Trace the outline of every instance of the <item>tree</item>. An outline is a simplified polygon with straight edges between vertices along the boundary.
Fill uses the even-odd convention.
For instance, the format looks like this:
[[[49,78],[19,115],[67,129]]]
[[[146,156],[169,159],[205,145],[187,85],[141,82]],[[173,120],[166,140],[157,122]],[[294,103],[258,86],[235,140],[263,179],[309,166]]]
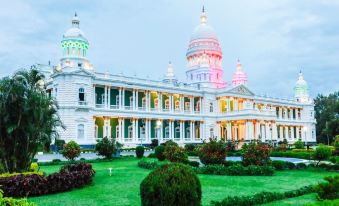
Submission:
[[[304,149],[305,145],[304,142],[299,139],[299,140],[294,143],[295,150],[296,149]]]
[[[68,143],[64,145],[64,149],[63,149],[62,153],[65,158],[69,160],[74,161],[75,159],[76,158],[80,156],[80,151],[81,153],[80,147],[75,141],[72,141],[68,142]]]
[[[112,139],[105,137],[104,138],[97,140],[97,145],[96,143],[95,149],[99,155],[103,156],[107,159],[111,159],[113,154],[117,152],[120,148],[119,147],[120,144],[117,143]]]
[[[204,143],[201,147],[199,151],[199,158],[202,163],[206,165],[211,164],[222,164],[226,161],[226,157],[227,153],[226,146],[223,141],[217,141],[213,139],[211,139],[210,142],[206,143]]]
[[[57,113],[57,104],[52,98],[47,95],[43,84],[43,76],[36,68],[32,67],[29,71],[23,70],[16,73],[10,77],[6,77],[0,80],[0,150],[1,158],[0,160],[3,165],[6,172],[20,172],[28,170],[33,159],[37,152],[39,145],[43,145],[50,144],[53,138],[58,136],[57,129],[63,126]]]
[[[318,160],[317,166],[322,160],[327,160],[331,155],[331,149],[329,147],[322,144],[320,144],[316,149],[313,155],[313,159]]]
[[[316,128],[317,142],[327,144],[331,144],[334,140],[335,135],[339,134],[339,91],[338,91],[326,96],[324,96],[320,94],[314,99],[315,107],[315,117],[317,121]]]

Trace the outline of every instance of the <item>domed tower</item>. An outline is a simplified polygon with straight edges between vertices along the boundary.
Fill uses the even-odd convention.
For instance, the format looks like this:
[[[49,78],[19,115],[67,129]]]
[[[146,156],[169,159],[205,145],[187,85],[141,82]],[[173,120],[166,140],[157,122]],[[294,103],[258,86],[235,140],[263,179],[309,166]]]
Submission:
[[[93,66],[92,66],[87,58],[87,51],[89,47],[89,43],[80,27],[80,21],[76,13],[75,14],[72,20],[72,27],[66,31],[62,38],[61,45],[63,54],[58,67],[59,70],[75,70],[79,68],[89,70],[93,70]]]
[[[177,83],[178,81],[177,77],[175,76],[173,67],[171,62],[169,62],[167,69],[167,71],[163,78],[163,82],[170,83]]]
[[[239,58],[236,65],[236,70],[234,74],[233,73],[232,82],[232,86],[234,87],[240,85],[246,85],[247,83],[247,75],[242,69],[242,63],[241,65]]]
[[[223,79],[222,58],[222,53],[220,45],[217,37],[213,28],[207,24],[207,15],[203,6],[202,12],[200,18],[200,23],[195,29],[191,37],[186,55],[187,60],[188,64],[188,69],[186,73],[187,80],[189,84],[198,84],[203,87],[222,88],[226,86],[226,84]]]
[[[303,74],[300,70],[298,79],[294,88],[295,96],[296,101],[301,102],[308,102],[310,101],[309,94],[309,90],[307,82],[304,79]]]

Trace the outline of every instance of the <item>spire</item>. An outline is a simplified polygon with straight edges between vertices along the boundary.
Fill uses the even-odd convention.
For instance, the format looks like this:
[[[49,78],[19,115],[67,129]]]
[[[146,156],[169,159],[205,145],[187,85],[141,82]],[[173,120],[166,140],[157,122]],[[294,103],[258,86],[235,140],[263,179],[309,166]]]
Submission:
[[[172,64],[170,60],[169,63],[167,67],[167,71],[163,79],[164,82],[171,83],[176,83],[178,81],[174,73],[173,65]]]
[[[79,28],[80,22],[76,12],[75,13],[75,14],[72,20],[72,27],[75,28]]]
[[[233,75],[232,80],[232,84],[234,87],[240,85],[246,85],[247,81],[247,75],[242,69],[242,65],[239,59],[238,58],[236,65],[236,70],[234,74]]]
[[[203,5],[202,10],[202,12],[200,18],[201,25],[202,24],[206,24],[207,22],[207,16],[205,11],[205,7]]]

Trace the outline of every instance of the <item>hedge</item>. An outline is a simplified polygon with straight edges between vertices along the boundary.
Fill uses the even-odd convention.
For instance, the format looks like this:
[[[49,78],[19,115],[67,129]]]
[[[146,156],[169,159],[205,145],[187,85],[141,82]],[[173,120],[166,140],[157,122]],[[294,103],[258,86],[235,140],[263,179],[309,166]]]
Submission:
[[[273,151],[270,156],[273,157],[287,157],[292,158],[307,159],[311,159],[312,155],[315,152],[296,152],[288,151],[284,152],[278,151]]]
[[[281,193],[275,192],[266,192],[266,191],[258,193],[253,195],[243,196],[229,196],[224,199],[221,201],[213,201],[212,200],[211,205],[216,206],[249,206],[267,203],[279,200],[296,197],[300,196],[314,192],[314,187],[312,186],[307,186],[294,190]]]
[[[3,178],[0,178],[0,189],[4,191],[4,196],[9,197],[20,197],[37,196],[55,193],[66,191],[68,191],[74,188],[79,188],[92,183],[92,179],[95,173],[93,169],[92,170],[92,165],[80,162],[80,163],[66,165],[61,168],[60,171],[49,175],[45,177],[35,174],[25,176],[21,174],[16,176],[12,176]]]
[[[196,168],[194,168],[194,171],[199,174],[206,174],[219,175],[240,176],[272,176],[274,173],[274,168],[270,166],[261,166],[251,165],[246,167],[239,164],[236,164],[226,167],[223,165],[206,165],[202,167]]]

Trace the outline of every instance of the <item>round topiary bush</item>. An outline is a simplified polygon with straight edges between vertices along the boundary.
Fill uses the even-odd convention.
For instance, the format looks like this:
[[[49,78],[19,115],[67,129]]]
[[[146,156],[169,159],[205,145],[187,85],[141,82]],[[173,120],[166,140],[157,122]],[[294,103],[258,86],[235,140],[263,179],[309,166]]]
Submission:
[[[64,145],[64,148],[62,153],[65,158],[69,160],[74,161],[75,159],[76,158],[80,156],[80,147],[75,141],[72,141],[68,142],[68,143]]]
[[[183,163],[187,163],[188,162],[188,158],[187,155],[182,148],[175,144],[167,144],[165,147],[164,154],[165,158],[170,161],[173,162]]]
[[[144,150],[145,150],[143,146],[137,146],[136,149],[136,154],[137,158],[142,158],[144,155]]]
[[[182,164],[174,163],[164,165],[150,173],[142,182],[140,186],[140,190],[141,202],[143,206],[156,206],[160,205],[165,206],[196,206],[201,204],[201,185],[199,180],[197,176],[188,166]]]
[[[165,146],[161,145],[160,145],[156,147],[155,148],[155,154],[158,160],[161,161],[165,160],[164,152],[165,150]]]

